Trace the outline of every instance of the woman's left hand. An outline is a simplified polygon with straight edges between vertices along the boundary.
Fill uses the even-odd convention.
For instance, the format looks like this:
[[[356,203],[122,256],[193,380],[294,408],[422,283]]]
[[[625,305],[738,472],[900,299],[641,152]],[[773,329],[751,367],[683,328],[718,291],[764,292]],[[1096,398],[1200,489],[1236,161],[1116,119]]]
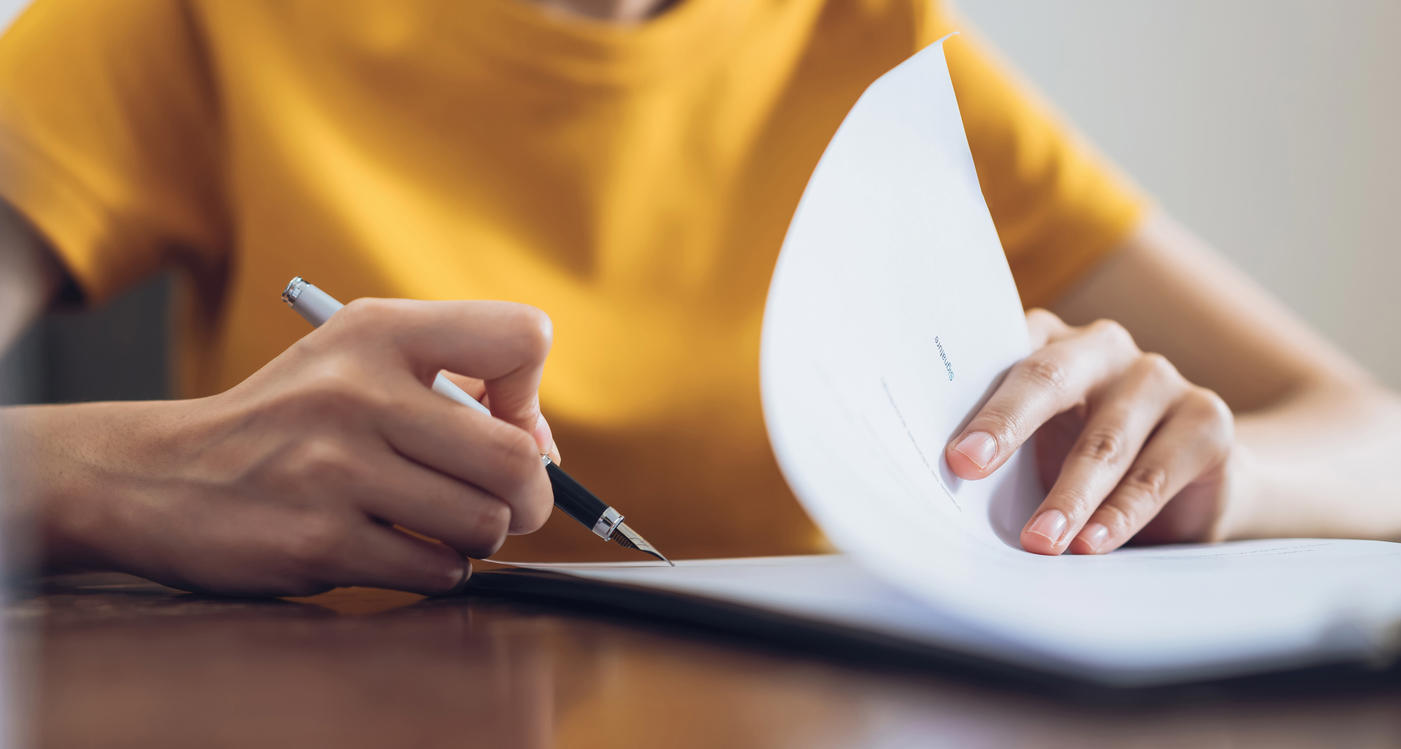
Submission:
[[[1231,484],[1234,425],[1231,411],[1216,393],[1188,382],[1164,356],[1142,352],[1122,325],[1104,320],[1072,328],[1050,312],[1036,308],[1026,314],[1034,353],[1011,368],[1004,380],[945,452],[952,471],[964,479],[982,479],[995,471],[1035,433],[1038,468],[1049,493],[1022,530],[1020,540],[1026,550],[1042,554],[1109,552],[1135,537],[1147,543],[1216,540]]]

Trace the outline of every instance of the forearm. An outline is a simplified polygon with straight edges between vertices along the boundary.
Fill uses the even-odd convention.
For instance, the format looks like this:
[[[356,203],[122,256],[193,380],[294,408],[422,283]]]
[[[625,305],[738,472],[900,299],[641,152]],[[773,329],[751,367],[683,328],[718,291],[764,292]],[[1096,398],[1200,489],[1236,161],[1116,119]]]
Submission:
[[[1279,537],[1344,537],[1401,540],[1401,423],[1401,397],[1375,385],[1317,385],[1266,409],[1237,415],[1236,429],[1242,480],[1240,500],[1227,510],[1219,532],[1225,538]]]
[[[117,412],[139,411],[143,404],[129,403],[88,404],[0,408],[0,494],[5,500],[0,506],[7,535],[4,553],[6,568],[18,574],[116,568],[99,543],[105,538],[120,538],[127,535],[119,523],[121,502],[116,499],[127,488],[119,470],[124,447],[131,447],[130,430],[123,432],[126,439],[91,429],[91,424]]]
[[[1219,538],[1326,536],[1401,539],[1401,408],[1401,397],[1376,385],[1367,372],[1165,214],[1150,215],[1124,245],[1055,305],[1067,320],[1078,324],[1105,317],[1126,325],[1142,349],[1164,354],[1188,379],[1219,394],[1234,412],[1235,432],[1229,499],[1212,535]]]
[[[0,199],[0,354],[4,354],[50,303],[62,283],[63,271],[50,250],[27,222],[4,201]],[[47,521],[41,516],[47,507],[32,490],[33,462],[29,449],[35,446],[27,436],[15,428],[11,417],[19,409],[0,409],[0,528],[4,529],[3,550],[5,570],[21,574],[35,567],[51,567],[38,556],[56,551],[65,544],[39,540]],[[58,566],[72,566],[66,561]]]

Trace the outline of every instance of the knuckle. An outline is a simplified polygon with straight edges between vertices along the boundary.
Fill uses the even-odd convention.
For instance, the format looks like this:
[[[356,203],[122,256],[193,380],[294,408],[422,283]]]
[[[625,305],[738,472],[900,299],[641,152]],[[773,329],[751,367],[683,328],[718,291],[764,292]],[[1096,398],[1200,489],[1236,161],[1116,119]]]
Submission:
[[[325,363],[312,372],[308,373],[296,401],[300,409],[309,411],[311,416],[318,418],[341,418],[364,410],[381,407],[383,398],[374,389],[364,385],[364,378],[358,375],[356,367],[344,359]]]
[[[1098,499],[1093,497],[1082,487],[1066,487],[1056,486],[1053,492],[1053,496],[1048,498],[1047,504],[1061,510],[1069,518],[1077,518],[1086,516],[1092,511]]]
[[[394,300],[375,298],[357,298],[344,305],[332,318],[341,326],[349,327],[359,331],[378,326],[381,321],[387,318],[396,305]]]
[[[1138,367],[1149,377],[1158,381],[1172,381],[1182,379],[1176,367],[1164,356],[1155,352],[1148,352],[1141,355],[1138,360]]]
[[[1087,325],[1087,331],[1093,335],[1107,341],[1112,345],[1122,348],[1137,348],[1132,336],[1123,325],[1116,321],[1108,319],[1099,319]]]
[[[1034,356],[1024,360],[1018,366],[1019,376],[1037,386],[1059,392],[1065,388],[1068,377],[1065,367],[1059,362],[1054,359],[1043,356]]]
[[[358,464],[349,449],[335,440],[328,438],[316,438],[302,443],[292,454],[292,469],[312,486],[344,486],[353,483]]]
[[[1111,534],[1121,538],[1134,531],[1137,525],[1136,517],[1140,517],[1136,505],[1140,500],[1117,498],[1114,503],[1106,503],[1097,510],[1095,519],[1103,524],[1111,530]]]
[[[537,308],[531,307],[530,310],[532,339],[542,352],[547,352],[551,347],[553,339],[553,322],[547,313]]]
[[[1060,328],[1065,324],[1058,316],[1046,309],[1038,307],[1030,309],[1026,313],[1026,321],[1029,328],[1036,330],[1054,331]]]
[[[1213,391],[1204,387],[1194,386],[1187,396],[1188,401],[1195,410],[1205,417],[1215,421],[1233,421],[1233,416],[1229,407],[1221,397]]]
[[[324,374],[318,376],[308,384],[308,389],[299,402],[301,409],[309,412],[309,416],[316,418],[338,418],[349,414],[355,410],[358,405],[353,388],[336,374]]]
[[[1074,455],[1082,460],[1098,463],[1111,463],[1122,455],[1125,442],[1124,436],[1119,430],[1109,427],[1096,429],[1086,432],[1076,444],[1074,448]]]
[[[1218,452],[1229,447],[1234,438],[1234,419],[1232,411],[1222,398],[1213,391],[1200,387],[1194,387],[1188,396],[1190,406],[1202,423],[1202,430],[1211,447]]]
[[[968,431],[980,431],[991,434],[1000,451],[1018,443],[1017,437],[1026,418],[1016,411],[993,404],[988,404],[982,411],[968,426]]]
[[[342,556],[349,534],[349,523],[331,514],[321,514],[308,517],[290,527],[286,545],[286,553],[294,563],[314,580],[322,573],[333,567]]]
[[[529,360],[543,360],[552,346],[553,336],[553,324],[551,319],[544,311],[529,305],[520,304],[514,305],[513,324],[514,338],[521,347],[522,355]]]
[[[1152,464],[1135,467],[1124,480],[1123,487],[1127,490],[1125,494],[1127,501],[1134,501],[1134,494],[1147,500],[1156,501],[1162,498],[1167,486],[1169,477],[1167,471],[1163,466]]]

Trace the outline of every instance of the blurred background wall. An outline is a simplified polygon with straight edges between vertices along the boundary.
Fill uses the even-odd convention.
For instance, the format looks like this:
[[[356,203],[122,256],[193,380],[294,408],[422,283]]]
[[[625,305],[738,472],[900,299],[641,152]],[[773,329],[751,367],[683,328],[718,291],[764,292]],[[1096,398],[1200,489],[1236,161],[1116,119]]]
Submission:
[[[1085,134],[1178,217],[1393,386],[1401,386],[1401,240],[1397,230],[1401,199],[1401,48],[1394,39],[1401,26],[1401,4],[1395,0],[1342,0],[1326,3],[1291,0],[959,0],[963,12]]]
[[[1105,152],[1175,214],[1392,385],[1401,387],[1401,261],[1394,218],[1401,213],[1401,47],[1389,39],[1401,25],[1401,4],[1391,0],[1342,0],[1330,4],[1295,0],[961,0],[963,14]],[[0,366],[0,375],[12,382],[12,401],[159,397],[167,389],[164,309],[169,280],[157,279],[94,314],[49,316]],[[0,0],[0,26],[17,12],[24,0]]]

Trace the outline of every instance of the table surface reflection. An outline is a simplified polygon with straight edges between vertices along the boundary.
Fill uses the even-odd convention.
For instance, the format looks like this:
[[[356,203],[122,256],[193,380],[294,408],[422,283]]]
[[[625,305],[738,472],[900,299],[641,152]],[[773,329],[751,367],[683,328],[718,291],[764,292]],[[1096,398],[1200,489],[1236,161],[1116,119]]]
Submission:
[[[1089,746],[1401,746],[1401,678],[1392,673],[1361,685],[1194,691],[1190,695],[1098,700],[973,678],[938,669],[865,664],[649,623],[637,623],[528,602],[469,596],[437,600],[380,590],[346,589],[298,600],[232,600],[189,595],[124,575],[82,575],[47,579],[39,590],[9,603],[6,622],[11,641],[12,697],[32,743],[43,746],[621,746]]]

